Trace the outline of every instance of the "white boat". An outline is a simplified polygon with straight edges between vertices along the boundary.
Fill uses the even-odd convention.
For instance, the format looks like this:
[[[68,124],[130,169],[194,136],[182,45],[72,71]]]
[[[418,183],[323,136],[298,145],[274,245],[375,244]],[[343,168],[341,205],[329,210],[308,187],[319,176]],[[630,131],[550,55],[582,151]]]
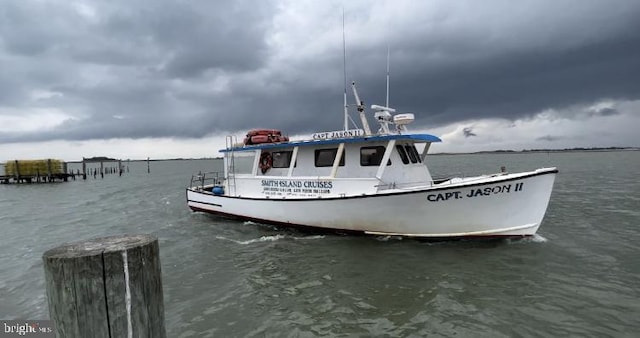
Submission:
[[[343,130],[317,133],[305,140],[291,141],[276,130],[253,130],[239,144],[234,137],[227,137],[227,145],[222,151],[225,171],[195,175],[186,191],[187,204],[192,210],[261,223],[364,233],[368,234],[436,238],[478,236],[521,236],[534,235],[540,226],[547,208],[557,172],[557,168],[543,168],[531,171],[516,173],[501,172],[473,177],[452,177],[434,180],[425,162],[430,145],[441,140],[433,135],[408,133],[406,125],[414,120],[413,114],[394,114],[396,110],[383,106],[371,105],[376,121],[381,125],[377,133],[371,133],[362,104],[357,105],[363,129],[347,129],[347,106],[345,97],[345,126]],[[352,84],[356,102],[361,102]]]

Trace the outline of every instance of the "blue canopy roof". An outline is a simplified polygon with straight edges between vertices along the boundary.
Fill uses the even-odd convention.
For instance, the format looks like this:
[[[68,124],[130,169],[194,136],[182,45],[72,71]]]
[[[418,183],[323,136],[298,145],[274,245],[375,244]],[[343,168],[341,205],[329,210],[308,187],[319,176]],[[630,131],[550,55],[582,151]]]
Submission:
[[[390,135],[377,135],[362,137],[334,138],[319,140],[311,140],[295,141],[279,143],[266,143],[255,145],[250,145],[228,149],[221,149],[220,152],[237,151],[243,151],[261,149],[280,148],[284,147],[305,146],[325,145],[345,143],[360,143],[395,140],[411,140],[418,143],[425,142],[441,142],[441,139],[433,135],[427,134],[408,134],[404,135],[400,134],[394,134]]]

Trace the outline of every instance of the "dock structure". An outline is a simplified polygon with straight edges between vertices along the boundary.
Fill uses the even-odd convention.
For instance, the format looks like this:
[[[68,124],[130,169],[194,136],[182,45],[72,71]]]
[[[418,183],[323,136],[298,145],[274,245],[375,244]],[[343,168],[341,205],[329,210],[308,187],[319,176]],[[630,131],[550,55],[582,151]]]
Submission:
[[[87,175],[93,175],[95,179],[98,175],[103,179],[105,174],[117,174],[121,177],[124,172],[124,168],[121,159],[117,159],[105,157],[95,157],[87,158],[83,157],[82,162],[82,171],[81,175],[83,179],[87,179]],[[90,169],[87,173],[87,164],[91,163],[99,163],[101,168],[95,168],[92,170]],[[117,167],[112,166],[104,167],[105,163],[117,163]],[[72,162],[75,163],[81,163],[79,162]]]
[[[86,180],[88,175],[97,178],[104,178],[105,174],[118,174],[120,177],[125,172],[125,168],[122,164],[122,160],[105,157],[95,157],[87,158],[83,157],[82,161],[68,162],[53,159],[37,160],[14,160],[4,163],[5,173],[0,172],[0,184],[21,183],[39,183],[66,182],[70,179],[75,180],[77,176]],[[68,170],[68,164],[81,164],[82,172],[80,169],[72,170]],[[88,168],[88,165],[99,163],[99,168],[94,165],[94,168]]]
[[[43,160],[18,160],[8,161],[5,165],[5,174],[0,176],[0,183],[6,184],[13,183],[38,183],[62,181],[66,182],[70,178],[75,179],[75,175],[67,172],[67,163],[59,160],[49,159]]]

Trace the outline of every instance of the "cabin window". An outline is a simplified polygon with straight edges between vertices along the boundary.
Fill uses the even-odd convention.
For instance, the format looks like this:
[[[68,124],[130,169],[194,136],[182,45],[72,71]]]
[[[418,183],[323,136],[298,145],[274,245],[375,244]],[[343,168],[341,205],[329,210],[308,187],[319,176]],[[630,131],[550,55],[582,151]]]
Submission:
[[[409,160],[407,153],[402,145],[396,145],[396,149],[404,165],[405,164],[409,164],[410,161]]]
[[[411,147],[412,151],[415,155],[415,156],[417,159],[418,163],[422,163],[422,160],[420,154],[417,150],[415,146],[415,145],[412,144],[410,147]]]
[[[315,150],[315,167],[332,167],[334,161],[337,154],[338,148],[331,148],[329,149],[319,149]],[[339,166],[345,166],[345,154],[343,153],[340,160]]]
[[[410,159],[411,163],[421,163],[422,161],[421,162],[420,156],[416,149],[414,145],[405,145],[405,149]]]
[[[360,166],[378,166],[381,162],[385,152],[385,146],[376,146],[372,147],[360,147]],[[389,159],[386,165],[391,165],[391,161]]]
[[[234,154],[230,155],[227,153],[227,161],[233,161],[233,173],[238,174],[248,174],[252,173],[255,158],[255,154],[254,150],[249,152],[237,152]]]
[[[289,168],[292,157],[293,151],[279,151],[275,152],[272,152],[273,165],[271,166],[274,168]]]

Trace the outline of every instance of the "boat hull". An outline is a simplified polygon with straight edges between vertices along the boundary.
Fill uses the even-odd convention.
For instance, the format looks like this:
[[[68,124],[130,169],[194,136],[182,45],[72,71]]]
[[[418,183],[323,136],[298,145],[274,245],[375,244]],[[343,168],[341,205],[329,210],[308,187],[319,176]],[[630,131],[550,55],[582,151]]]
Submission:
[[[378,235],[393,235],[419,237],[518,236],[535,235],[543,219],[550,197],[557,169],[543,169],[517,176],[507,175],[502,178],[445,185],[406,191],[394,191],[368,195],[327,198],[299,199],[283,199],[249,198],[217,195],[194,188],[187,189],[187,204],[193,210],[264,223],[294,226],[303,226],[327,229],[361,232]]]

